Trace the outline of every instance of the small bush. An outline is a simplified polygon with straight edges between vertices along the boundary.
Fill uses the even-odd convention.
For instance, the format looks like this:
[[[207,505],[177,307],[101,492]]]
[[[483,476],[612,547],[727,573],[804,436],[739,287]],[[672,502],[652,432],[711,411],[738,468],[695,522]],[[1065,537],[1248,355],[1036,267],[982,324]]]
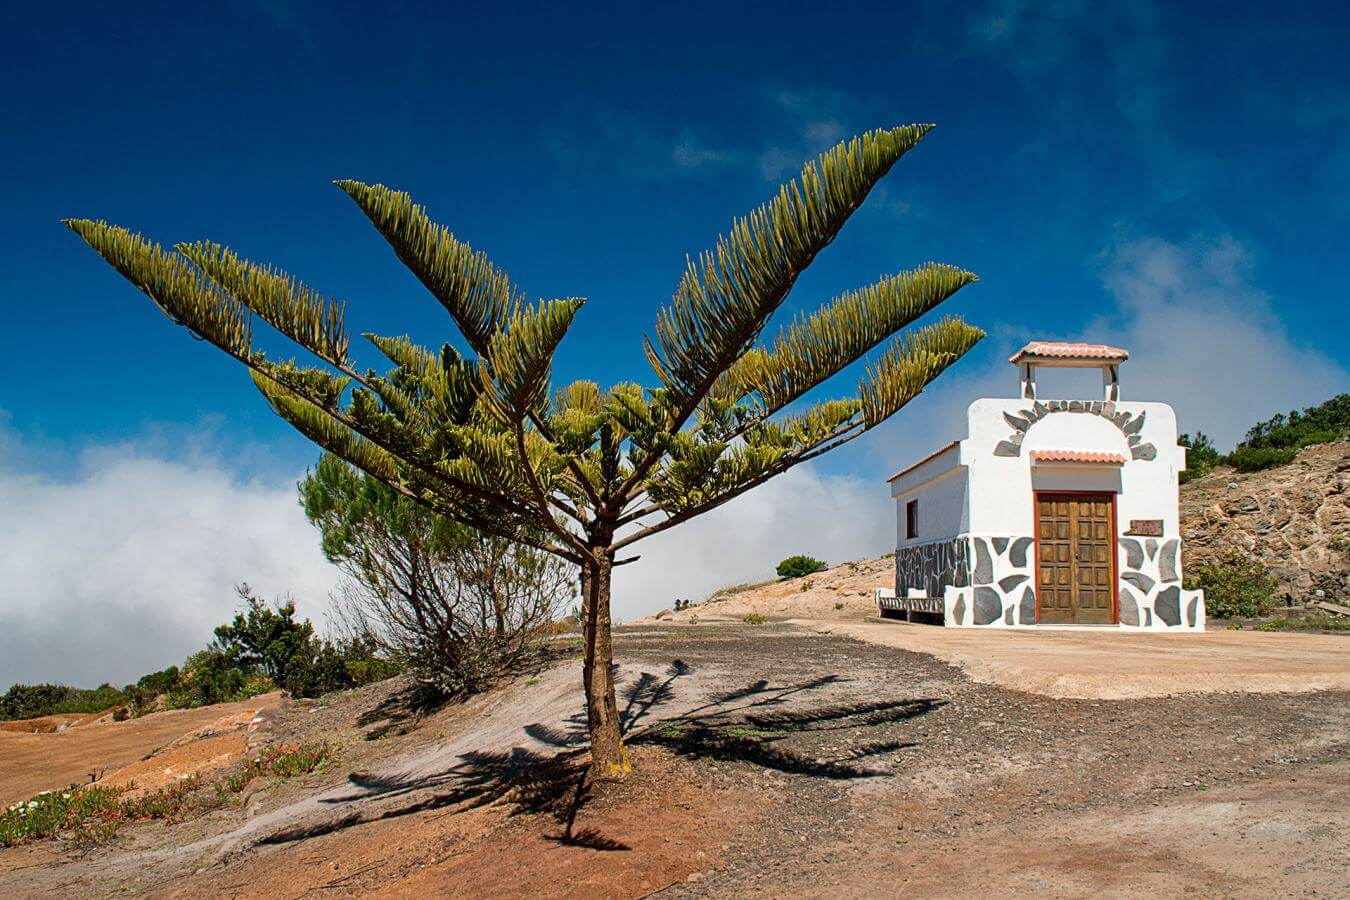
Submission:
[[[744,624],[757,625],[763,624],[768,620],[764,615],[755,613],[744,615],[743,620]]]
[[[179,684],[167,697],[172,708],[191,708],[246,699],[275,689],[274,683],[268,678],[238,664],[227,654],[217,649],[205,649],[188,657],[179,674]]]
[[[1223,459],[1209,437],[1202,432],[1198,432],[1193,436],[1188,433],[1180,435],[1178,444],[1187,448],[1186,469],[1180,476],[1180,483],[1184,484],[1207,474]]]
[[[172,665],[160,671],[142,676],[136,683],[136,687],[156,695],[169,693],[178,687],[180,675],[179,668]]]
[[[1297,447],[1282,448],[1241,446],[1226,457],[1225,461],[1241,472],[1253,472],[1289,464],[1297,457]]]
[[[1197,566],[1185,579],[1185,586],[1190,589],[1204,589],[1206,613],[1213,618],[1256,618],[1267,614],[1275,607],[1276,580],[1260,561],[1233,552],[1222,559]]]
[[[781,561],[776,568],[777,575],[781,578],[791,578],[804,576],[825,569],[827,565],[824,561],[805,555],[794,555]]]

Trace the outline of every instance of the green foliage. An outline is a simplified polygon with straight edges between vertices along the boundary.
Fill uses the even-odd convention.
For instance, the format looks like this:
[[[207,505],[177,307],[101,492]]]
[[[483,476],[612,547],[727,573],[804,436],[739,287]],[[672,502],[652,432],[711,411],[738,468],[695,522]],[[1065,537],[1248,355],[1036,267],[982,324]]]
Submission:
[[[337,747],[328,741],[308,741],[298,744],[286,744],[269,747],[252,758],[246,760],[242,772],[229,783],[232,788],[239,783],[239,790],[255,778],[265,776],[283,778],[290,778],[311,774],[324,769],[336,758]]]
[[[0,699],[0,719],[6,720],[27,719],[59,714],[85,714],[99,712],[131,702],[127,694],[106,683],[94,689],[82,689],[64,685],[46,684],[32,685],[14,684]]]
[[[793,578],[811,574],[826,568],[828,563],[807,555],[795,555],[784,559],[776,566],[776,573],[781,578]]]
[[[309,742],[271,747],[244,763],[242,771],[205,791],[199,776],[182,777],[169,786],[130,798],[134,784],[114,787],[88,785],[64,791],[44,791],[28,800],[13,804],[0,813],[0,847],[11,847],[55,836],[81,847],[101,843],[113,837],[122,826],[137,821],[175,822],[217,807],[228,794],[238,793],[257,777],[292,778],[321,771],[335,759],[337,748],[329,742]]]
[[[1183,484],[1209,473],[1217,465],[1228,465],[1241,472],[1253,472],[1290,464],[1296,459],[1298,450],[1304,447],[1350,438],[1350,394],[1340,394],[1318,406],[1275,416],[1252,427],[1231,453],[1222,456],[1203,433],[1180,435],[1179,444],[1189,448],[1186,471],[1182,473],[1180,480]]]
[[[1221,559],[1204,563],[1192,568],[1185,578],[1185,588],[1205,590],[1206,613],[1212,618],[1254,618],[1266,615],[1274,608],[1277,582],[1261,561],[1233,552]]]
[[[246,699],[275,689],[276,685],[267,677],[239,664],[231,655],[216,648],[206,648],[189,656],[181,668],[178,686],[167,696],[170,708],[191,708]]]
[[[155,694],[164,694],[173,690],[179,685],[180,673],[178,667],[172,665],[162,670],[142,676],[136,683],[137,687]]]
[[[162,708],[190,708],[242,700],[281,688],[298,697],[308,697],[383,680],[399,673],[404,667],[370,641],[357,638],[329,641],[315,637],[309,621],[296,622],[293,601],[280,602],[270,607],[243,585],[237,588],[246,606],[232,621],[215,629],[216,642],[188,657],[181,667],[173,666],[146,675],[120,690],[106,684],[91,690],[61,685],[13,685],[0,700],[0,719],[25,719],[58,714],[92,713],[125,706],[132,716]]]
[[[536,652],[548,637],[548,628],[573,595],[573,571],[560,561],[530,547],[490,537],[434,513],[332,455],[325,455],[299,486],[302,506],[308,518],[321,530],[323,551],[345,574],[340,613],[351,635],[342,652],[348,659],[364,653],[364,677],[396,665],[407,666],[420,681],[450,695],[481,689]]]
[[[1297,455],[1297,447],[1260,447],[1240,446],[1224,458],[1224,462],[1241,472],[1253,472],[1289,464],[1294,461]]]
[[[270,607],[244,583],[235,588],[244,603],[244,609],[236,614],[232,622],[215,628],[216,645],[234,665],[243,670],[260,669],[274,684],[285,685],[301,669],[312,663],[313,626],[307,621],[295,621],[295,602],[289,598]]]
[[[1184,484],[1208,474],[1223,458],[1208,436],[1202,432],[1198,432],[1193,436],[1186,432],[1178,438],[1178,445],[1188,448],[1186,459],[1186,468],[1180,475],[1180,483]]]
[[[1280,617],[1261,624],[1260,630],[1268,632],[1285,631],[1302,631],[1313,630],[1325,633],[1350,631],[1350,618],[1321,613],[1297,618]]]
[[[1319,443],[1324,443],[1350,436],[1350,394],[1340,394],[1318,406],[1275,416],[1252,427],[1239,447],[1264,448],[1299,448]]]
[[[767,617],[761,614],[753,613],[745,615],[742,620],[745,624],[756,625],[767,623]]]
[[[337,182],[452,317],[475,356],[465,360],[446,345],[439,354],[403,338],[366,335],[395,366],[385,374],[359,369],[351,359],[344,306],[282,271],[244,259],[210,241],[179,244],[171,251],[105,222],[71,219],[67,225],[174,320],[246,364],[272,409],[312,440],[391,486],[399,495],[457,522],[580,562],[595,551],[559,518],[614,534],[613,521],[646,505],[669,519],[625,535],[628,544],[712,507],[873,427],[902,407],[984,335],[959,320],[947,319],[903,335],[900,331],[976,279],[960,268],[933,262],[841,295],[813,314],[795,320],[766,345],[755,344],[803,271],[835,237],[881,178],[929,132],[930,125],[914,125],[868,132],[824,152],[764,205],[734,222],[711,250],[690,261],[646,348],[658,386],[617,385],[606,390],[588,381],[554,393],[549,383],[553,356],[584,301],[573,298],[532,303],[501,269],[445,229],[401,191],[354,181]],[[772,423],[768,418],[879,347],[853,397],[826,401]],[[270,359],[254,346],[254,315],[333,370]]]
[[[174,321],[243,363],[274,412],[322,448],[385,484],[396,496],[505,545],[476,544],[479,557],[460,583],[478,585],[491,555],[515,557],[500,570],[533,563],[511,547],[524,546],[551,554],[594,576],[595,600],[586,605],[587,624],[608,631],[611,570],[629,546],[682,523],[862,435],[894,414],[984,337],[982,331],[953,318],[903,331],[976,278],[958,267],[931,263],[843,295],[763,344],[760,338],[802,274],[839,233],[876,185],[933,127],[917,124],[867,132],[825,151],[761,206],[733,222],[711,249],[691,259],[644,345],[655,382],[602,387],[586,380],[555,390],[550,383],[553,358],[584,302],[573,298],[534,302],[484,255],[455,237],[401,191],[355,181],[337,181],[406,265],[446,309],[473,354],[465,359],[444,344],[439,353],[402,338],[365,335],[394,366],[382,374],[351,361],[343,307],[284,272],[240,259],[218,243],[179,244],[174,252],[106,222],[71,218],[65,224]],[[621,762],[613,685],[602,688],[611,714],[589,716],[606,734],[592,736],[595,772]],[[254,346],[254,315],[326,366],[274,361]],[[854,396],[816,401],[787,414],[787,407],[857,363],[864,369]],[[446,646],[484,649],[458,669],[461,673],[490,672],[517,643],[453,641]],[[525,606],[534,612],[553,603],[546,590]],[[458,618],[446,617],[421,634],[444,632]],[[612,659],[589,660],[596,672],[609,673]],[[534,586],[552,577],[535,565]],[[476,587],[478,600],[492,605],[486,589]]]

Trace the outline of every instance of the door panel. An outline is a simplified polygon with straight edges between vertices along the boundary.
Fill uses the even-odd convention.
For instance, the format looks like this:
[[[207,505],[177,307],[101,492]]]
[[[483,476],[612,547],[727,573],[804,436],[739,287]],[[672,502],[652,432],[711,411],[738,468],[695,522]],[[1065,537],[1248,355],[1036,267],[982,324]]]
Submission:
[[[1114,624],[1115,575],[1114,570],[1113,496],[1109,494],[1038,494],[1037,499],[1037,548],[1039,567],[1038,600],[1038,622],[1050,624]]]

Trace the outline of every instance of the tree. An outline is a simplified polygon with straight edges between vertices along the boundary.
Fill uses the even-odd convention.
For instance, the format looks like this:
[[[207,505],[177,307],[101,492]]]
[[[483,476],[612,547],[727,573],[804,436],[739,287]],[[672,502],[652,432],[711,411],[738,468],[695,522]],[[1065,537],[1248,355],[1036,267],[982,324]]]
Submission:
[[[173,320],[243,363],[275,412],[327,450],[444,517],[554,554],[579,566],[583,613],[584,681],[595,775],[619,776],[631,767],[622,744],[612,676],[610,592],[613,568],[633,562],[636,543],[690,520],[797,466],[855,439],[889,418],[983,337],[983,332],[954,317],[900,335],[907,326],[977,278],[963,269],[933,262],[840,295],[810,315],[795,318],[765,342],[760,336],[800,275],[833,240],[876,184],[932,127],[913,125],[864,133],[825,152],[765,204],[732,224],[711,250],[690,261],[644,345],[657,384],[573,382],[555,391],[551,385],[551,359],[584,301],[572,297],[531,303],[505,272],[444,228],[403,192],[350,180],[337,182],[455,321],[468,353],[446,344],[436,353],[402,337],[365,335],[393,365],[385,374],[361,368],[352,357],[343,304],[270,267],[251,263],[213,242],[178,244],[172,252],[124,228],[82,218],[66,224]],[[322,366],[274,360],[253,347],[256,322],[263,322],[323,362]],[[807,395],[884,343],[888,346],[868,362],[853,397],[806,402]]]
[[[235,588],[244,605],[231,622],[214,629],[216,640],[213,649],[220,651],[231,664],[245,671],[259,670],[276,685],[289,688],[289,681],[310,664],[314,655],[313,625],[307,620],[295,621],[295,602],[288,598],[271,608],[244,583]]]
[[[301,503],[309,520],[321,530],[323,551],[348,576],[340,594],[339,616],[357,641],[368,638],[408,665],[421,681],[448,695],[479,689],[497,675],[514,670],[537,650],[545,627],[575,594],[575,570],[568,563],[543,551],[482,532],[444,518],[328,453],[300,484]]]

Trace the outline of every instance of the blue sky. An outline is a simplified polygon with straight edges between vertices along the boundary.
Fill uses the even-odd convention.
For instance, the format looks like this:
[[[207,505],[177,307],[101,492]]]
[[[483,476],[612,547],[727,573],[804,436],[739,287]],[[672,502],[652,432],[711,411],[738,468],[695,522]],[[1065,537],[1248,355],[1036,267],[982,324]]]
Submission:
[[[684,256],[709,246],[731,219],[761,202],[809,156],[865,128],[928,120],[939,126],[890,176],[798,287],[786,313],[932,258],[965,266],[983,278],[947,305],[988,330],[991,338],[892,425],[821,464],[815,476],[871,484],[952,434],[969,399],[1014,388],[1006,353],[1033,336],[1122,342],[1136,354],[1123,373],[1126,395],[1175,402],[1183,424],[1231,444],[1252,421],[1347,388],[1350,279],[1344,261],[1350,206],[1350,12],[1340,3],[987,3],[563,5],[311,4],[267,3],[6,6],[0,104],[7,114],[0,161],[9,177],[0,211],[0,296],[8,392],[0,402],[0,479],[57,490],[96,484],[109,456],[196,465],[243,489],[290,484],[315,454],[265,409],[241,369],[180,332],[57,223],[62,216],[105,217],[166,243],[210,237],[348,300],[353,326],[435,342],[452,337],[451,324],[330,180],[347,176],[406,188],[460,236],[487,251],[532,295],[590,298],[559,355],[557,379],[650,380],[639,341],[676,282]]]

